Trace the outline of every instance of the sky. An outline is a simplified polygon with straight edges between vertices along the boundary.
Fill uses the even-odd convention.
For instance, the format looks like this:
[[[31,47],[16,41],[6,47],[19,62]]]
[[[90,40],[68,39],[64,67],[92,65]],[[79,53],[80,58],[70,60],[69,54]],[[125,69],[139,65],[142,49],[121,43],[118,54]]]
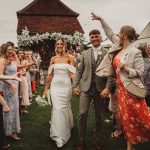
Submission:
[[[130,25],[134,27],[136,29],[137,33],[141,33],[141,32],[144,28],[150,21],[150,0],[61,0],[61,1],[74,11],[80,14],[78,18],[79,21],[85,33],[85,36],[88,41],[88,34],[90,30],[94,29],[98,29],[101,31],[103,39],[107,39],[103,31],[99,22],[97,21],[93,21],[92,22],[90,13],[93,12],[98,15],[104,18],[111,27],[115,33],[118,33],[121,26],[126,25]],[[17,32],[16,34],[18,20],[17,19],[16,12],[22,9],[32,2],[34,0],[0,0],[0,45],[5,42],[10,41],[14,42],[17,47]]]

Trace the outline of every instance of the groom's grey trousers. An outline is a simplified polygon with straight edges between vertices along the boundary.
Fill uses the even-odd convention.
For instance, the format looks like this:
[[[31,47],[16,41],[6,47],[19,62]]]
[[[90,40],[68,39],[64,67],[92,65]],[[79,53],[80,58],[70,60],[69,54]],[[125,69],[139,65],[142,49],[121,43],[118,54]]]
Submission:
[[[102,98],[101,100],[100,94],[97,89],[95,83],[92,83],[90,89],[86,92],[81,92],[80,97],[80,103],[79,108],[80,106],[79,111],[80,109],[79,116],[79,140],[80,142],[84,142],[85,141],[87,126],[87,122],[88,112],[91,102],[92,99],[94,103],[95,117],[95,140],[98,141],[100,140],[100,136],[102,123],[102,112],[104,107],[103,106],[104,102]]]

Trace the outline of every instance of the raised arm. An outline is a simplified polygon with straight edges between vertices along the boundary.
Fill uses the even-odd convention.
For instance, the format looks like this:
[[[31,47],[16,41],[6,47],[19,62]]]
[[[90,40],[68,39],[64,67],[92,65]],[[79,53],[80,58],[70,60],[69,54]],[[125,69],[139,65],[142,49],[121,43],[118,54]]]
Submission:
[[[114,43],[118,41],[119,39],[117,35],[115,34],[114,33],[110,26],[108,25],[102,17],[98,16],[93,13],[91,13],[92,17],[92,20],[99,20],[106,35],[112,43]]]

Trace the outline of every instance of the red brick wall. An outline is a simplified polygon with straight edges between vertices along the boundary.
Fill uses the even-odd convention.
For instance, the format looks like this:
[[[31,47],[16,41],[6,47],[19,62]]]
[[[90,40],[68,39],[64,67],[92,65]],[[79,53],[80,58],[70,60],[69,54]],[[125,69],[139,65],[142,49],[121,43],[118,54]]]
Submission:
[[[32,16],[18,15],[18,21],[17,34],[18,32],[19,34],[26,25],[29,30],[29,31],[33,33],[38,32],[40,33],[45,32],[59,32],[66,33],[70,34],[76,32],[74,31],[78,31],[83,33],[83,30],[79,22],[76,17],[64,16]]]

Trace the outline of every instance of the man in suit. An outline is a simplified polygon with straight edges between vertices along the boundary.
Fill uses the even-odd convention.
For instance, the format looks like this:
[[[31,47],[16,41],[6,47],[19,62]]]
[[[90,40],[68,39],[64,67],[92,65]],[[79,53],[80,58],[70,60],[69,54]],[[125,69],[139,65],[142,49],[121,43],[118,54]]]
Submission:
[[[107,77],[101,77],[96,76],[95,72],[97,67],[101,62],[106,54],[108,50],[101,46],[101,44],[102,38],[99,30],[92,30],[89,34],[89,38],[92,45],[92,48],[91,48],[87,50],[82,53],[80,63],[74,79],[73,82],[73,92],[78,95],[80,94],[80,98],[79,127],[79,143],[77,147],[77,150],[84,150],[85,148],[85,140],[87,125],[87,120],[89,107],[92,99],[93,99],[95,112],[95,128],[94,139],[94,143],[96,147],[96,150],[100,150],[101,148],[100,137],[102,121],[101,119],[102,117],[103,101],[102,96],[105,96],[106,92],[107,91],[103,92],[106,86],[107,78]],[[79,84],[80,82],[80,89],[78,88]]]

